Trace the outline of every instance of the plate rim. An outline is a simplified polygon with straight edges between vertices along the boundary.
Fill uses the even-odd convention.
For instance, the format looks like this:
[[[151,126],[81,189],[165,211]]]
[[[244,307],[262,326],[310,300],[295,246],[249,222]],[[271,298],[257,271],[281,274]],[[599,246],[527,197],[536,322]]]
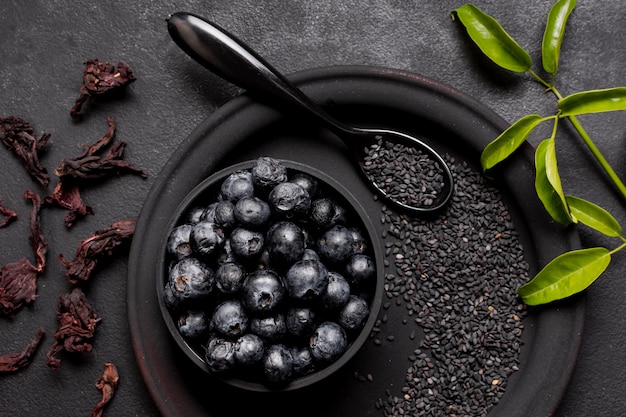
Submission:
[[[158,201],[172,193],[169,187],[187,150],[214,128],[228,124],[231,117],[239,112],[254,109],[259,119],[280,118],[280,112],[255,100],[245,93],[227,102],[202,122],[184,139],[157,176],[147,196],[139,216],[129,256],[127,295],[128,320],[133,348],[143,380],[158,409],[165,415],[177,416],[177,403],[165,393],[162,381],[157,381],[151,373],[142,339],[138,334],[140,327],[140,308],[133,304],[137,302],[150,303],[136,292],[135,277],[147,272],[146,267],[139,262],[146,226],[154,215],[151,210]],[[573,371],[582,340],[582,331],[584,323],[585,298],[582,294],[555,305],[536,308],[542,319],[536,330],[538,337],[533,342],[532,350],[543,348],[558,339],[568,339],[573,343],[567,353],[557,357],[543,358],[532,363],[533,367],[541,376],[540,380],[553,379],[547,390],[540,382],[526,389],[520,397],[507,397],[507,402],[501,401],[489,415],[515,416],[528,415],[528,409],[519,410],[533,398],[533,415],[550,415],[554,413],[566,389]],[[425,117],[447,105],[453,114],[471,114],[472,122],[480,121],[489,128],[501,131],[508,127],[508,123],[484,104],[450,86],[412,72],[382,67],[355,65],[344,65],[309,69],[292,74],[288,77],[314,97],[329,89],[328,82],[340,85],[342,81],[358,78],[397,83],[406,88],[408,94],[417,93],[433,99],[433,104],[415,112],[423,112]],[[564,233],[566,242],[549,249],[547,254],[537,253],[538,263],[543,264],[567,247],[572,248],[581,247],[577,232],[573,228],[563,232],[559,226],[547,224],[548,229],[553,228]],[[232,149],[215,149],[208,162],[213,163],[224,158]],[[525,164],[533,151],[532,145],[526,143],[520,153],[519,159]],[[564,318],[571,320],[571,326],[553,334],[551,324],[562,322]],[[558,375],[546,375],[557,365],[560,371]],[[197,415],[210,415],[201,410],[197,409]]]

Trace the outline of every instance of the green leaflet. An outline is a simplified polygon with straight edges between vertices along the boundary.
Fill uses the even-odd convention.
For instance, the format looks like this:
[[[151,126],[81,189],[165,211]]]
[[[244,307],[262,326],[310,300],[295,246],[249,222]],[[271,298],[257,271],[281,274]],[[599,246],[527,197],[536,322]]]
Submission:
[[[619,223],[611,214],[601,207],[589,201],[573,196],[566,196],[567,203],[574,217],[584,224],[610,237],[618,237],[622,235],[622,229]]]
[[[562,224],[568,224],[576,222],[575,218],[570,214],[562,187],[558,171],[554,139],[550,138],[541,142],[537,148],[535,154],[536,173],[535,184],[536,191],[546,210],[554,220]]]
[[[585,114],[613,111],[626,110],[626,87],[616,87],[607,89],[584,91],[567,96],[558,101],[558,107],[563,117]]]
[[[452,18],[457,17],[465,27],[470,37],[488,58],[501,67],[514,72],[524,72],[530,69],[532,62],[530,55],[508,34],[494,18],[486,14],[475,5],[469,3],[451,12]]]
[[[518,289],[518,293],[526,304],[531,305],[544,304],[571,296],[584,290],[590,285],[603,273],[610,263],[611,257],[609,250],[600,246],[595,248],[583,249],[567,252],[555,258],[547,265],[529,282],[523,285]]]
[[[536,114],[531,114],[523,117],[514,123],[495,139],[484,148],[480,159],[483,171],[486,171],[504,160],[514,152],[526,139],[533,129],[545,119]]]
[[[553,6],[550,11],[547,22],[542,44],[542,61],[544,70],[552,75],[556,74],[558,67],[560,51],[565,29],[566,23],[572,11],[576,4],[576,0],[559,0]]]

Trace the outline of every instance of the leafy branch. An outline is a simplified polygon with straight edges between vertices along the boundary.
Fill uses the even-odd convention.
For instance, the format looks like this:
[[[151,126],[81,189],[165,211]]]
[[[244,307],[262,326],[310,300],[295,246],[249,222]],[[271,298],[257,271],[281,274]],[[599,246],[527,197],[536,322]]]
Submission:
[[[512,155],[538,126],[544,123],[553,123],[551,136],[543,141],[535,149],[535,188],[538,196],[546,210],[554,220],[564,225],[583,224],[609,237],[619,240],[619,244],[612,250],[602,247],[597,247],[570,251],[557,256],[535,275],[533,279],[519,288],[518,293],[527,305],[544,304],[571,296],[588,288],[609,266],[612,255],[626,247],[626,238],[618,221],[605,209],[587,200],[563,192],[557,161],[556,142],[559,123],[564,119],[569,121],[591,153],[622,195],[626,200],[626,187],[579,122],[577,116],[594,113],[626,110],[626,87],[583,91],[563,97],[556,87],[555,82],[559,64],[560,52],[567,22],[576,4],[576,0],[558,0],[550,9],[542,42],[541,54],[543,71],[550,77],[547,81],[531,68],[533,63],[530,56],[503,28],[498,21],[472,4],[466,4],[451,12],[452,19],[458,19],[465,27],[469,36],[485,55],[500,67],[513,72],[529,74],[557,99],[557,114],[546,116],[529,114],[516,121],[484,148],[481,157],[482,168],[485,173]]]

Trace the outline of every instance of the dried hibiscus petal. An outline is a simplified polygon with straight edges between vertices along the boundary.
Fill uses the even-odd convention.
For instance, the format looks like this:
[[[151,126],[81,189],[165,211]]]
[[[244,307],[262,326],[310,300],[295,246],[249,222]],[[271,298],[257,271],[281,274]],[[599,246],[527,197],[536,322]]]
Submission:
[[[135,230],[136,219],[132,219],[115,222],[109,227],[98,230],[90,237],[82,241],[76,251],[75,257],[73,261],[69,261],[64,258],[62,254],[59,255],[60,263],[67,269],[66,276],[70,283],[74,285],[88,280],[98,263],[104,258],[113,254],[115,250],[125,243],[130,242]]]
[[[10,116],[5,118],[0,117],[0,139],[10,151],[14,153],[20,160],[31,176],[43,186],[47,187],[49,183],[49,176],[46,170],[41,164],[39,160],[39,154],[45,147],[51,135],[45,132],[38,140],[34,135],[34,131],[28,122],[16,116]]]
[[[102,416],[104,407],[113,397],[117,386],[119,382],[119,375],[117,369],[113,363],[105,363],[103,374],[97,379],[96,386],[102,393],[102,397],[99,403],[92,409],[92,417],[98,417]]]
[[[32,361],[32,356],[39,345],[45,333],[44,329],[40,327],[35,337],[20,353],[13,353],[0,355],[0,374],[15,372],[27,366]]]
[[[75,180],[87,180],[103,178],[114,175],[119,175],[123,173],[132,173],[137,174],[145,178],[147,175],[144,171],[131,165],[123,160],[123,153],[127,144],[126,142],[118,142],[112,146],[105,154],[98,155],[102,149],[111,143],[115,134],[116,125],[113,117],[109,115],[108,120],[109,127],[106,133],[92,145],[86,146],[84,152],[75,158],[68,159],[64,159],[60,165],[55,169],[55,173],[62,181],[70,179]]]
[[[91,340],[94,336],[96,325],[100,320],[95,311],[89,303],[85,295],[79,287],[75,287],[68,293],[62,294],[59,298],[57,313],[58,328],[54,334],[54,341],[47,354],[48,362],[48,366],[53,369],[59,369],[61,361],[56,357],[60,352],[65,351],[70,353],[83,352],[91,352],[92,348]]]
[[[41,208],[41,200],[37,193],[30,191],[25,191],[25,198],[31,199],[33,206],[31,211],[30,222],[31,235],[30,238],[36,260],[36,265],[33,265],[27,258],[23,258],[19,261],[3,265],[0,269],[0,314],[9,316],[25,304],[28,304],[36,300],[37,280],[38,275],[42,273],[45,268],[47,248],[47,243],[42,233],[39,213]]]
[[[68,210],[68,211],[64,217],[64,224],[69,228],[73,226],[77,219],[94,213],[93,208],[83,202],[78,185],[62,181],[59,181],[55,187],[53,194],[50,196],[46,197],[45,202],[48,204],[55,204]]]
[[[17,214],[15,212],[8,208],[3,205],[1,201],[0,202],[0,214],[5,217],[4,218],[3,220],[0,220],[0,227],[4,227],[6,226],[17,218]]]
[[[89,97],[105,94],[122,88],[136,80],[132,70],[129,66],[122,62],[118,62],[117,69],[111,62],[100,61],[96,59],[92,59],[85,62],[85,67],[83,75],[83,84],[80,89],[80,94],[70,112],[71,118],[79,118],[82,107]]]

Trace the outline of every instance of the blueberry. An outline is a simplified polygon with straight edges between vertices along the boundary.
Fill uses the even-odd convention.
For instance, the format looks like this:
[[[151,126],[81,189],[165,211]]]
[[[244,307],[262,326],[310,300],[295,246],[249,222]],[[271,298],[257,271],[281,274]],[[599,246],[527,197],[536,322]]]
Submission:
[[[352,236],[353,240],[353,254],[360,254],[365,253],[368,248],[368,241],[361,230],[355,227],[350,227],[349,231]]]
[[[242,300],[245,306],[249,311],[257,313],[268,313],[274,310],[284,298],[286,291],[281,279],[275,271],[271,270],[256,270],[247,276],[242,287]]]
[[[291,182],[298,185],[307,191],[308,195],[312,198],[315,196],[318,190],[318,182],[315,178],[310,175],[303,172],[296,172],[291,176],[290,181]]]
[[[217,265],[221,265],[225,263],[229,263],[238,262],[231,248],[230,239],[226,239],[222,247],[217,254],[215,258]]]
[[[223,229],[213,222],[203,221],[193,226],[190,237],[191,244],[194,252],[201,256],[208,256],[218,252],[223,245],[225,240],[225,235]]]
[[[334,271],[329,271],[328,276],[328,284],[325,291],[320,298],[324,307],[331,310],[335,310],[345,305],[349,298],[351,289],[349,282],[345,278],[344,276]]]
[[[315,361],[308,347],[293,347],[291,350],[293,362],[293,374],[297,376],[304,376],[313,373],[316,369]]]
[[[319,255],[318,255],[316,251],[310,248],[305,248],[301,260],[309,260],[320,261]]]
[[[235,205],[231,202],[227,200],[218,202],[215,208],[214,222],[223,229],[230,229],[235,226],[236,221],[235,218]]]
[[[349,331],[360,329],[368,318],[369,312],[369,304],[362,296],[351,295],[348,301],[338,314],[338,323],[344,328]]]
[[[337,264],[345,262],[352,254],[353,242],[353,237],[348,228],[342,225],[335,225],[323,233],[318,242],[318,253],[322,259],[332,264]]]
[[[174,265],[170,271],[169,276],[169,283],[173,296],[182,302],[187,301],[199,300],[209,295],[213,291],[214,281],[214,271],[196,258],[185,258]]]
[[[235,257],[244,260],[248,260],[259,256],[264,248],[265,240],[264,235],[260,232],[238,227],[234,229],[231,233],[229,241],[230,243],[230,248]]]
[[[261,199],[255,196],[241,198],[236,204],[234,210],[234,216],[241,226],[249,228],[256,229],[263,227],[268,223],[271,213],[268,203]]]
[[[316,317],[316,313],[315,310],[307,307],[291,307],[286,314],[286,323],[287,331],[294,336],[301,337],[310,335],[314,329]]]
[[[338,359],[345,351],[347,347],[347,335],[344,329],[337,323],[330,321],[326,321],[319,325],[309,340],[309,347],[314,358],[319,361],[326,362],[332,362]]]
[[[166,306],[171,310],[175,310],[179,307],[181,303],[181,299],[178,295],[176,290],[173,285],[172,281],[168,280],[165,285],[163,289],[163,299]]]
[[[280,183],[288,181],[287,170],[280,160],[269,157],[260,157],[255,160],[255,163],[251,170],[252,177],[254,185],[260,190],[268,192]]]
[[[356,254],[351,257],[346,264],[345,269],[347,278],[353,287],[362,287],[370,282],[374,279],[376,268],[372,258],[364,254]]]
[[[214,202],[205,207],[204,209],[199,220],[202,221],[215,222],[215,211],[218,204],[218,202]]]
[[[277,341],[283,338],[286,333],[286,321],[285,317],[281,312],[273,315],[268,316],[254,317],[250,322],[250,331],[262,338],[269,341]]]
[[[328,284],[328,270],[321,262],[313,260],[301,260],[292,265],[287,272],[285,276],[285,282],[289,295],[295,299],[304,301],[316,299],[324,292]]]
[[[272,210],[276,213],[283,215],[288,218],[290,218],[302,215],[308,212],[311,204],[311,199],[307,191],[297,184],[290,182],[283,182],[273,188],[268,197],[268,202]]]
[[[226,294],[233,294],[238,292],[241,290],[246,274],[244,267],[237,263],[231,262],[222,263],[215,272],[215,283],[217,288],[222,292]]]
[[[209,339],[206,347],[205,360],[210,370],[214,372],[221,373],[231,370],[234,366],[236,362],[235,357],[235,343],[222,337],[214,336]]]
[[[192,246],[190,240],[191,232],[194,226],[190,224],[184,224],[173,228],[168,237],[167,244],[167,251],[177,259],[181,259],[190,256],[192,253]]]
[[[201,207],[193,207],[189,212],[187,215],[187,222],[190,224],[195,224],[199,222],[203,219],[203,215],[205,211],[205,208]]]
[[[184,338],[197,339],[206,333],[209,327],[209,323],[210,319],[208,314],[203,310],[189,310],[182,313],[178,316],[177,325],[179,332]]]
[[[288,266],[301,259],[305,248],[305,238],[301,228],[293,222],[287,221],[279,221],[271,226],[267,233],[267,246],[271,263],[280,266]]]
[[[254,195],[254,187],[252,179],[252,174],[246,170],[241,170],[231,174],[225,179],[221,185],[219,198],[222,200],[228,200],[234,203],[244,196],[250,196]]]
[[[293,358],[291,352],[285,345],[280,344],[276,344],[268,347],[265,355],[263,359],[263,364],[264,374],[267,381],[273,384],[283,384],[287,383],[291,380],[293,371]]]
[[[239,300],[226,300],[216,306],[216,307],[211,318],[211,330],[215,331],[224,336],[231,337],[236,337],[244,333],[248,329],[249,320],[243,306]]]
[[[320,229],[327,229],[335,224],[337,209],[337,205],[333,199],[327,197],[323,197],[312,201],[309,213],[309,218],[316,227]]]
[[[259,362],[263,357],[265,351],[263,340],[258,336],[252,333],[248,333],[241,336],[235,343],[235,357],[238,363],[244,365],[250,365]]]

